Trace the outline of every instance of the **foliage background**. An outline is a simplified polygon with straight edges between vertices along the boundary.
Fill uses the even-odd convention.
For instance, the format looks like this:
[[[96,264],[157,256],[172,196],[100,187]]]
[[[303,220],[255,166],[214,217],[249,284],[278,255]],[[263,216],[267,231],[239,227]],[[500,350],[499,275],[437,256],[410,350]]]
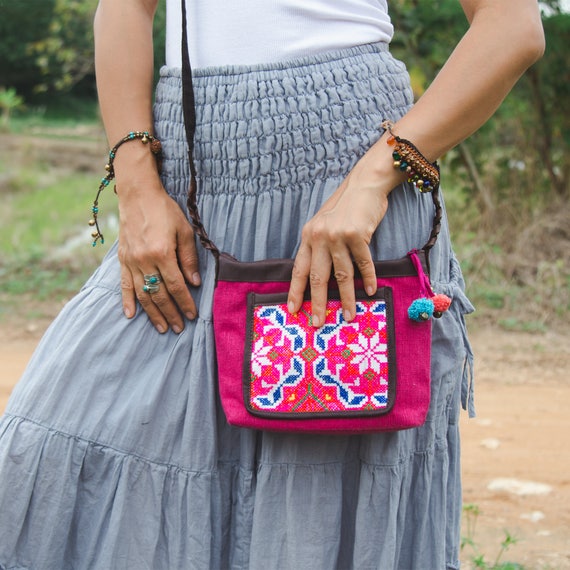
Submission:
[[[547,44],[546,56],[526,73],[491,121],[475,135],[442,158],[446,199],[455,241],[469,285],[469,292],[483,316],[515,329],[541,329],[565,320],[570,306],[570,221],[569,198],[570,154],[567,149],[570,137],[570,53],[566,46],[570,35],[570,16],[562,11],[557,0],[541,3]],[[2,128],[13,139],[31,134],[49,139],[65,136],[81,140],[102,138],[97,113],[93,61],[92,19],[97,0],[0,0],[0,108],[4,117]],[[395,55],[407,63],[416,95],[420,97],[468,26],[457,0],[390,0],[390,11],[397,31],[392,46]],[[0,248],[0,278],[19,273],[14,267],[30,267],[30,259],[39,264],[50,253],[49,242],[69,239],[64,233],[51,236],[43,246],[24,244],[15,253],[13,236],[17,205],[25,202],[28,209],[42,200],[25,201],[21,196],[31,188],[57,200],[66,200],[65,184],[95,187],[97,178],[89,174],[82,183],[65,173],[56,181],[42,182],[51,165],[26,163],[23,172],[0,158],[0,191],[10,207],[0,214]],[[161,0],[155,23],[155,70],[163,63],[165,8]],[[94,261],[85,255],[87,262],[69,289],[75,288]],[[80,124],[92,127],[86,131],[77,130]],[[45,217],[40,215],[35,223],[41,226]]]

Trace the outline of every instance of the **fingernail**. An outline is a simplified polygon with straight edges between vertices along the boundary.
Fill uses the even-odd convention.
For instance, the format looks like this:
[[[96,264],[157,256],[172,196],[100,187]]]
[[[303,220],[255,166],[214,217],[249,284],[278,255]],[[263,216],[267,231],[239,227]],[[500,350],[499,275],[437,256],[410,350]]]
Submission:
[[[199,286],[201,282],[201,278],[199,273],[197,272],[195,272],[192,276],[192,282],[195,286]]]
[[[320,325],[320,321],[318,316],[313,315],[312,318],[312,326],[316,328],[318,328]]]
[[[177,334],[180,334],[182,332],[183,328],[179,325],[172,325],[172,327],[173,331]]]
[[[349,322],[352,318],[352,315],[350,311],[348,310],[343,310],[343,314],[345,321]]]
[[[162,334],[166,332],[166,330],[164,326],[162,325],[156,325],[156,328],[158,332]]]
[[[365,289],[367,294],[370,296],[372,296],[374,293],[374,288],[372,286],[368,285]]]
[[[127,318],[132,318],[133,314],[132,310],[129,308],[124,308],[124,313]]]
[[[294,303],[291,301],[289,301],[287,307],[288,305],[288,309],[289,313],[294,314]]]
[[[195,314],[191,312],[187,312],[186,315],[186,316],[189,320],[193,320],[197,317],[196,316]]]

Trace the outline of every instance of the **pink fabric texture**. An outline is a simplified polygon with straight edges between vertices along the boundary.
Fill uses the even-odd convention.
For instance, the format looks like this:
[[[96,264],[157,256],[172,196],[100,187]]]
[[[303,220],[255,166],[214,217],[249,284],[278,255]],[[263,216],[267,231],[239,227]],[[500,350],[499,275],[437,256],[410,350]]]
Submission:
[[[378,287],[392,288],[395,343],[395,400],[389,412],[379,415],[363,415],[359,417],[312,417],[308,419],[301,414],[285,418],[261,417],[248,411],[244,395],[243,382],[244,366],[248,377],[250,373],[250,353],[246,355],[248,296],[251,292],[259,295],[281,293],[287,293],[290,281],[252,282],[218,281],[214,296],[214,326],[218,366],[219,388],[223,408],[229,424],[256,429],[282,431],[361,433],[397,430],[411,428],[423,424],[429,407],[430,391],[430,366],[431,322],[414,322],[407,317],[407,310],[412,301],[422,295],[425,286],[423,271],[419,265],[421,275],[377,278]],[[356,281],[356,289],[362,286]]]

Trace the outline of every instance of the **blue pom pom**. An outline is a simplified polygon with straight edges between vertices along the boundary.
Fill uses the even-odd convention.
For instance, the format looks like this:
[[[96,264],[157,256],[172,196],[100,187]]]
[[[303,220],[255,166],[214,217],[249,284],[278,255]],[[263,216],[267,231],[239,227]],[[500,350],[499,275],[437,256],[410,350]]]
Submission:
[[[434,310],[434,304],[432,300],[425,298],[421,298],[413,301],[408,310],[408,315],[411,320],[418,322],[423,322],[429,320],[433,316]]]

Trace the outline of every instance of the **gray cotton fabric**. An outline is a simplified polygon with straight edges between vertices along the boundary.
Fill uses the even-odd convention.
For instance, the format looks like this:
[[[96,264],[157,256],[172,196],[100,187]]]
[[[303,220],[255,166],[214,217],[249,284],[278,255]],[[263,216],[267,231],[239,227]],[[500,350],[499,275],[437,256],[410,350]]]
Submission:
[[[433,288],[454,298],[450,311],[433,323],[432,400],[427,422],[419,429],[363,436],[298,435],[257,432],[228,426],[218,401],[212,319],[213,259],[200,248],[203,285],[194,292],[201,315],[180,334],[158,335],[141,309],[131,321],[122,316],[116,245],[78,295],[67,304],[44,337],[11,398],[0,424],[0,568],[27,570],[191,569],[322,570],[433,570],[458,568],[459,523],[461,508],[458,420],[460,402],[470,400],[470,352],[462,316],[473,309],[463,293],[463,282],[445,224],[431,256]],[[379,137],[379,125],[384,118],[398,119],[413,102],[405,66],[392,58],[384,44],[362,46],[270,66],[194,70],[198,124],[196,156],[200,182],[199,206],[206,227],[219,247],[243,260],[293,256],[298,248],[301,228],[342,181],[356,161]],[[165,149],[163,180],[168,192],[184,209],[189,178],[181,105],[180,69],[163,69],[156,93],[155,130]],[[392,191],[388,212],[371,244],[375,256],[382,259],[397,258],[428,240],[433,212],[432,199],[406,184]]]

